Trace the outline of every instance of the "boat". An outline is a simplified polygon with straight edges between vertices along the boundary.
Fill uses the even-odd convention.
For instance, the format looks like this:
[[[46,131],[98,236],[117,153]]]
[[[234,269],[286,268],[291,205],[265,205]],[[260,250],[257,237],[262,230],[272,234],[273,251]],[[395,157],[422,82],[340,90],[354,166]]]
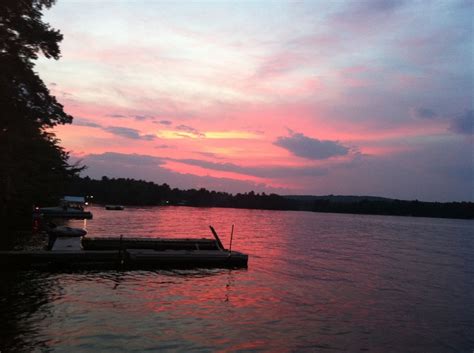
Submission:
[[[105,205],[105,209],[108,210],[124,210],[124,206],[120,205]]]
[[[35,213],[50,218],[61,218],[84,219],[92,219],[92,213],[83,209],[87,204],[84,197],[72,196],[64,196],[60,201],[60,205],[53,207],[43,207],[35,209]]]
[[[92,213],[88,211],[81,210],[73,208],[63,207],[43,207],[39,208],[37,212],[44,217],[53,218],[79,219],[92,219],[93,217]]]
[[[215,239],[201,238],[161,238],[113,237],[91,237],[87,236],[75,237],[53,237],[50,250],[36,251],[0,251],[0,265],[17,267],[53,268],[57,269],[72,268],[107,268],[134,269],[190,267],[225,267],[238,268],[247,267],[248,261],[248,255],[234,250],[224,248],[213,227],[210,227]]]

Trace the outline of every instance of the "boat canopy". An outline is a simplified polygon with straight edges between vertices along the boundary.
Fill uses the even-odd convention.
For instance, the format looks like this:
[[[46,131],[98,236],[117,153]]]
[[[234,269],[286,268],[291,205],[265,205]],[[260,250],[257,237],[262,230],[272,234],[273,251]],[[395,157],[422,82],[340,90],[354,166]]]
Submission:
[[[64,196],[62,199],[63,202],[69,203],[73,203],[84,204],[85,202],[85,198],[81,196]]]

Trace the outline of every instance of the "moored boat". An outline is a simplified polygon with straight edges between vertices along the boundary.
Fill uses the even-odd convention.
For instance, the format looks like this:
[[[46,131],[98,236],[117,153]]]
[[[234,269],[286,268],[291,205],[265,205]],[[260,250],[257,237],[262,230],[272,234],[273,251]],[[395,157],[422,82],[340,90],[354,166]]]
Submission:
[[[92,219],[92,213],[83,209],[87,204],[84,197],[72,196],[64,196],[61,200],[59,206],[51,207],[43,207],[35,209],[35,213],[38,213],[46,217],[53,218],[61,218],[84,219]]]
[[[45,217],[54,218],[60,218],[81,219],[92,219],[93,217],[92,212],[66,207],[43,207],[38,209],[38,213]]]
[[[124,210],[124,206],[122,205],[105,205],[105,209],[108,210]]]

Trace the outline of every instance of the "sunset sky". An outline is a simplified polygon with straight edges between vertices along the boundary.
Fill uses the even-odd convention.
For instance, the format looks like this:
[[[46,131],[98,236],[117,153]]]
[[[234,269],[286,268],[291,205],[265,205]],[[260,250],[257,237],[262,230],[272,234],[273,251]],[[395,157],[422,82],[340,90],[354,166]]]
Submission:
[[[143,179],[181,188],[204,188],[235,193],[248,191],[322,195],[332,194],[369,195],[429,201],[474,201],[473,114],[473,22],[473,1],[310,1],[306,2],[260,1],[171,2],[151,1],[77,1],[59,0],[44,16],[45,21],[64,34],[60,61],[38,59],[36,69],[51,91],[75,119],[72,125],[59,126],[55,131],[74,162],[80,160],[89,167],[83,174],[96,178],[103,176]]]

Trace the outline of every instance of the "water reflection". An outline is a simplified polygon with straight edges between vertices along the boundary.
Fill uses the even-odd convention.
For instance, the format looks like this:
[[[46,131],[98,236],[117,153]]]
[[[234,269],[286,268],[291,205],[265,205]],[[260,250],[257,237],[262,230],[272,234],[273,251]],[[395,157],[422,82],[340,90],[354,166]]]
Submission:
[[[422,352],[468,351],[473,346],[474,312],[471,293],[474,289],[472,222],[460,221],[284,212],[166,207],[108,212],[102,209],[92,210],[95,218],[86,224],[90,235],[107,236],[121,234],[132,236],[211,236],[207,228],[210,223],[215,226],[224,243],[228,245],[231,224],[236,223],[233,248],[250,254],[248,270],[210,269],[164,270],[157,271],[49,273],[28,272],[4,275],[2,283],[1,319],[6,323],[0,343],[1,351],[30,351],[37,347],[41,350],[118,352],[123,351],[173,351],[230,352],[245,351],[308,352],[324,350],[347,351],[413,351]]]
[[[58,294],[50,297],[48,293],[48,288],[42,285],[44,274],[34,272],[0,272],[1,279],[0,292],[0,318],[2,323],[0,333],[0,351],[5,352],[42,350],[48,347],[47,340],[40,333],[39,321],[34,318],[39,317],[40,321],[50,314],[50,307],[48,304],[58,298]]]

